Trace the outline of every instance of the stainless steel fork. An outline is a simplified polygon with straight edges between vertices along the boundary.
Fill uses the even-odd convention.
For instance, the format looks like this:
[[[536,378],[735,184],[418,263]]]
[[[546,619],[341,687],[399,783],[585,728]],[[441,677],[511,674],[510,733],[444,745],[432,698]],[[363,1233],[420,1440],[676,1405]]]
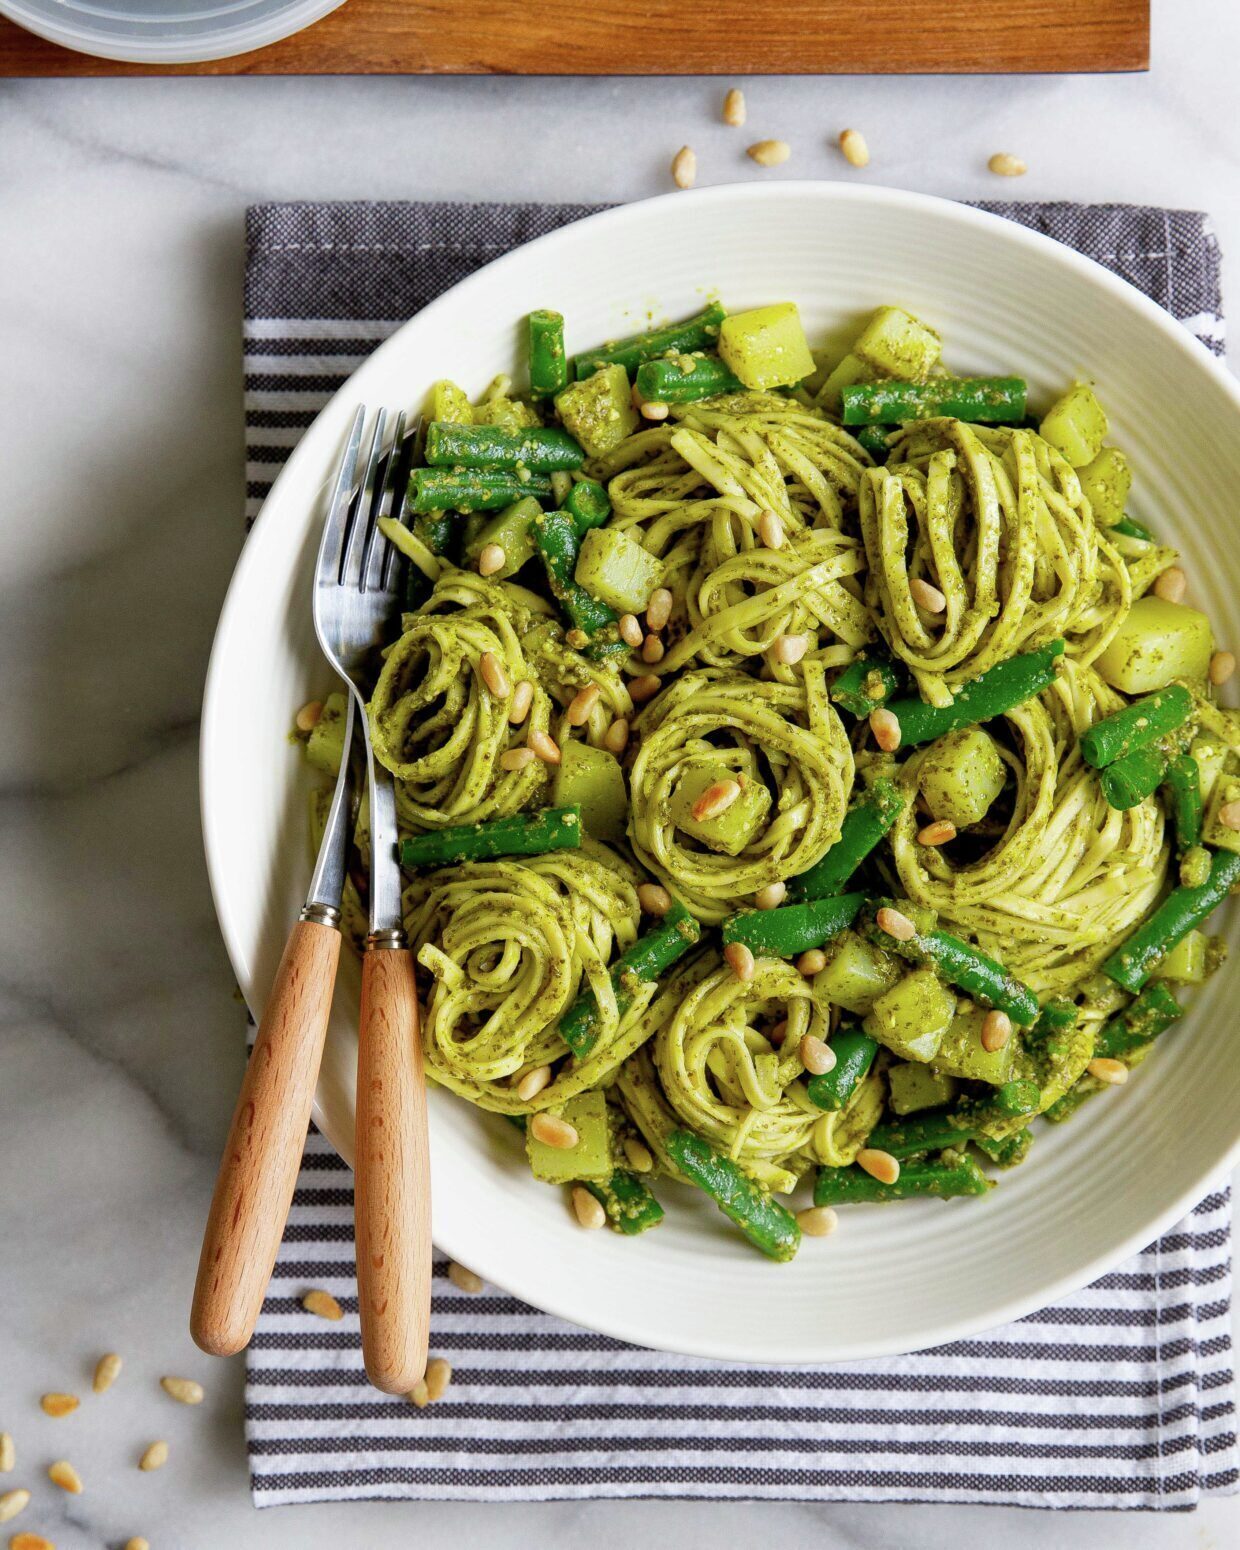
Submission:
[[[424,1079],[413,964],[403,928],[394,787],[390,773],[375,759],[365,711],[374,650],[388,638],[398,604],[396,555],[377,528],[379,518],[403,512],[404,493],[396,488],[405,434],[405,416],[397,414],[390,443],[386,439],[388,416],[380,409],[362,455],[366,411],[359,407],[348,438],[337,483],[337,497],[354,482],[355,499],[334,499],[319,550],[313,598],[314,627],[323,651],[349,688],[363,732],[368,782],[370,839],[370,929],[363,954],[355,1131],[355,1225],[360,1318],[365,1369],[374,1385],[389,1393],[408,1393],[422,1376],[426,1365],[431,1279],[430,1184]]]

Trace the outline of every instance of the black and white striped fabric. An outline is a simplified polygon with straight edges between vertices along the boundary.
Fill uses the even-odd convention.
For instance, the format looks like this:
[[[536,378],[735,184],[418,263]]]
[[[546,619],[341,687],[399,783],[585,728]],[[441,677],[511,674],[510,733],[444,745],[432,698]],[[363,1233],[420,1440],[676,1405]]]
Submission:
[[[436,1266],[431,1349],[454,1365],[447,1396],[423,1410],[369,1388],[362,1369],[354,1283],[351,1174],[320,1135],[312,1133],[271,1290],[248,1355],[246,1419],[254,1498],[258,1505],[377,1497],[495,1500],[618,1497],[945,1501],[1083,1508],[1189,1509],[1204,1492],[1235,1490],[1239,1481],[1230,1328],[1230,1201],[1222,1188],[1146,1251],[1073,1298],[989,1334],[902,1358],[830,1367],[761,1369],[650,1352],[562,1323],[491,1287],[467,1296]],[[575,206],[262,205],[250,212],[246,304],[247,495],[252,519],[288,452],[326,400],[377,343],[428,300],[500,252],[588,212]],[[1217,249],[1205,218],[1193,213],[1111,206],[1026,205],[991,207],[1091,254],[1160,301],[1217,351],[1222,345]],[[333,1292],[346,1315],[332,1324],[304,1312],[299,1298],[313,1286]]]

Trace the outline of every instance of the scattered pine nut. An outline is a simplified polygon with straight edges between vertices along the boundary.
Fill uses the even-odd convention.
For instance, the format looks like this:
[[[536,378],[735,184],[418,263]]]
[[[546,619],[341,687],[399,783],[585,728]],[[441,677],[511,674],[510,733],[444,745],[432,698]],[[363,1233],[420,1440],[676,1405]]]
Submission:
[[[520,1076],[516,1084],[517,1097],[523,1102],[529,1102],[546,1088],[552,1079],[552,1067],[548,1064],[544,1064],[527,1071]]]
[[[602,741],[605,749],[616,755],[622,754],[628,742],[629,732],[629,724],[626,718],[620,717],[613,721],[605,733]]]
[[[883,907],[877,911],[875,919],[880,929],[898,941],[910,941],[916,934],[916,927],[913,921],[901,912],[891,907]]]
[[[988,166],[990,172],[999,176],[1012,177],[1024,175],[1027,171],[1027,164],[1020,158],[1010,153],[1004,152],[998,152],[989,157]]]
[[[533,682],[529,680],[522,680],[516,686],[513,693],[508,715],[509,722],[514,725],[519,725],[528,714],[532,703],[534,688]]]
[[[500,757],[499,763],[502,769],[509,772],[519,771],[535,761],[537,756],[531,747],[522,746],[506,750]]]
[[[1234,831],[1240,830],[1240,801],[1232,801],[1221,806],[1218,813],[1219,819],[1224,826]]]
[[[661,630],[668,624],[674,604],[674,596],[668,588],[659,587],[652,592],[648,601],[646,612],[647,628],[655,633]]]
[[[836,1064],[836,1056],[825,1041],[811,1034],[804,1034],[800,1041],[798,1051],[802,1064],[811,1075],[822,1075],[833,1069]]]
[[[489,543],[483,547],[479,555],[478,564],[479,573],[484,577],[492,575],[501,569],[506,564],[506,553],[501,545],[493,543]]]
[[[72,1413],[78,1409],[80,1402],[76,1395],[64,1393],[51,1392],[43,1395],[40,1400],[40,1406],[47,1415],[54,1418],[62,1418]]]
[[[786,897],[787,891],[786,883],[780,879],[765,886],[756,892],[754,896],[755,907],[761,910],[769,910],[778,907]]]
[[[526,738],[528,746],[540,760],[551,765],[558,765],[561,761],[561,752],[559,747],[549,734],[543,731],[531,731]]]
[[[1234,674],[1236,667],[1236,657],[1231,651],[1216,651],[1211,657],[1209,665],[1209,681],[1216,686],[1220,686],[1228,681]]]
[[[506,698],[511,691],[511,685],[500,658],[492,651],[484,651],[479,660],[480,674],[488,690],[497,698]]]
[[[654,1164],[653,1156],[648,1147],[636,1137],[626,1136],[623,1142],[623,1148],[627,1162],[633,1171],[639,1173],[646,1173],[652,1171]]]
[[[337,1299],[327,1291],[313,1288],[302,1297],[301,1302],[306,1311],[317,1317],[333,1322],[337,1322],[343,1320],[343,1311]]]
[[[662,641],[657,635],[651,634],[645,637],[641,652],[642,660],[648,664],[653,665],[661,661],[665,653],[665,649]]]
[[[321,701],[311,701],[303,705],[296,714],[295,723],[296,728],[299,732],[308,733],[318,724],[323,712],[323,705]]]
[[[565,643],[575,650],[583,650],[589,642],[589,637],[585,631],[578,628],[572,628],[565,632]]]
[[[936,847],[947,843],[957,837],[957,827],[951,820],[935,820],[919,830],[916,837],[919,844],[928,847]]]
[[[31,1493],[26,1488],[18,1488],[6,1492],[0,1496],[0,1523],[7,1523],[17,1516],[28,1504],[31,1498]]]
[[[747,153],[754,162],[763,167],[771,167],[783,164],[789,160],[791,153],[790,145],[786,141],[775,139],[768,139],[751,144],[747,149]]]
[[[14,1441],[10,1433],[0,1431],[0,1472],[9,1473],[15,1468],[16,1460],[16,1453]]]
[[[746,103],[742,89],[732,87],[725,95],[722,111],[722,118],[724,123],[732,127],[742,127],[746,120]]]
[[[882,752],[894,752],[900,747],[901,731],[899,720],[893,712],[883,706],[870,712],[869,724],[876,743]]]
[[[93,1378],[93,1391],[97,1394],[105,1393],[113,1385],[120,1373],[123,1365],[121,1357],[114,1353],[108,1353],[101,1357],[96,1366]]]
[[[697,798],[690,809],[692,818],[697,822],[709,821],[725,812],[740,796],[741,788],[737,780],[729,778],[712,783]]]
[[[789,1021],[785,1018],[776,1023],[767,1034],[768,1042],[777,1046],[782,1045],[786,1038]]]
[[[468,1294],[475,1295],[482,1292],[485,1284],[482,1278],[473,1271],[454,1261],[450,1261],[448,1267],[448,1279],[459,1290]]]
[[[619,634],[626,644],[635,649],[641,646],[644,637],[641,623],[634,614],[627,613],[621,616],[618,625]]]
[[[738,979],[743,982],[752,981],[755,971],[755,961],[753,952],[745,943],[733,942],[724,947],[724,957]]]
[[[838,1225],[838,1215],[832,1207],[823,1206],[806,1208],[796,1213],[796,1219],[804,1235],[811,1237],[825,1237],[834,1231]]]
[[[166,1376],[160,1379],[160,1386],[168,1396],[180,1403],[188,1405],[198,1405],[203,1401],[204,1393],[202,1386],[194,1380],[177,1377]]]
[[[696,179],[697,167],[696,154],[690,146],[685,145],[676,153],[671,165],[672,178],[677,187],[684,189],[693,188]]]
[[[141,1536],[136,1536],[129,1539],[124,1546],[124,1550],[150,1550],[149,1541]]]
[[[765,546],[772,549],[779,549],[785,542],[784,524],[778,514],[770,510],[763,510],[758,522],[758,531],[760,539]]]
[[[1168,602],[1178,603],[1183,600],[1187,589],[1187,575],[1181,567],[1172,565],[1160,575],[1154,585],[1153,590],[1156,596]]]
[[[443,1397],[451,1383],[453,1372],[451,1364],[445,1358],[434,1358],[428,1364],[424,1378],[430,1402],[435,1402]]]
[[[629,682],[628,688],[631,699],[636,703],[641,703],[654,697],[658,692],[662,682],[657,675],[647,674],[635,678]]]
[[[50,1465],[47,1472],[50,1481],[69,1494],[77,1495],[82,1493],[84,1487],[80,1475],[73,1465],[66,1460],[57,1460]]]
[[[915,604],[930,614],[937,615],[945,612],[947,601],[944,593],[923,578],[915,577],[910,580],[909,585],[910,594]]]
[[[661,918],[671,910],[672,898],[666,888],[654,883],[642,883],[637,890],[637,896],[640,907],[644,913]]]
[[[1088,1063],[1087,1070],[1090,1075],[1108,1085],[1122,1085],[1128,1081],[1129,1068],[1119,1060],[1099,1056]]]
[[[569,725],[576,727],[585,725],[601,693],[599,684],[591,683],[579,689],[567,707],[566,716]]]
[[[426,1381],[423,1377],[417,1381],[407,1397],[418,1409],[425,1408],[430,1402],[429,1388]]]
[[[586,1230],[597,1230],[605,1226],[606,1214],[602,1204],[583,1186],[573,1186],[571,1193],[571,1202],[578,1224]]]
[[[856,1160],[865,1172],[882,1184],[891,1185],[896,1183],[900,1174],[900,1165],[898,1160],[886,1151],[874,1148],[864,1148],[858,1154]]]
[[[809,637],[803,634],[783,634],[776,639],[771,649],[771,654],[776,663],[783,665],[792,665],[800,661],[809,649]]]
[[[821,971],[825,966],[827,961],[825,952],[821,949],[809,949],[800,955],[795,961],[795,966],[800,973],[808,977],[812,977]]]
[[[670,412],[668,404],[655,400],[642,401],[640,408],[640,412],[643,418],[652,422],[661,422],[668,419]]]
[[[858,130],[849,128],[842,131],[839,137],[839,147],[849,164],[859,169],[869,165],[870,157],[867,143],[862,133]]]
[[[579,1136],[574,1126],[557,1116],[545,1112],[537,1114],[530,1120],[528,1128],[535,1139],[548,1146],[558,1150],[570,1150],[578,1144]]]
[[[57,1550],[53,1542],[38,1534],[22,1532],[14,1535],[8,1541],[9,1550]]]
[[[996,1052],[1006,1047],[1012,1035],[1012,1025],[1009,1015],[1000,1009],[992,1009],[986,1013],[981,1026],[980,1041],[984,1050],[990,1053]]]

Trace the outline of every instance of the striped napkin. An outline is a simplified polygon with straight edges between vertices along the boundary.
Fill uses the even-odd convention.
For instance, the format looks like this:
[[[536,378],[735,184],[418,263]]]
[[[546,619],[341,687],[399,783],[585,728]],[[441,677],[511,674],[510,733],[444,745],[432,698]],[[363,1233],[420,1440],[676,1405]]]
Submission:
[[[431,1348],[455,1369],[447,1396],[422,1410],[369,1388],[362,1369],[354,1280],[351,1175],[321,1135],[311,1134],[271,1290],[247,1357],[246,1424],[254,1500],[260,1506],[331,1499],[424,1498],[507,1501],[608,1497],[943,1501],[1081,1508],[1190,1509],[1205,1492],[1233,1492],[1240,1481],[1230,1334],[1230,1199],[1221,1189],[1141,1254],[1067,1301],[988,1334],[905,1357],[856,1364],[768,1369],[654,1353],[563,1323],[489,1286],[475,1296],[459,1290],[436,1263]],[[251,519],[300,433],[366,354],[419,307],[500,252],[589,212],[580,207],[399,204],[262,205],[249,211],[246,298],[247,495]],[[1091,254],[1155,298],[1215,350],[1222,350],[1218,252],[1206,218],[1189,211],[1056,204],[989,207]],[[333,1292],[346,1314],[337,1324],[310,1316],[299,1299],[316,1286]]]

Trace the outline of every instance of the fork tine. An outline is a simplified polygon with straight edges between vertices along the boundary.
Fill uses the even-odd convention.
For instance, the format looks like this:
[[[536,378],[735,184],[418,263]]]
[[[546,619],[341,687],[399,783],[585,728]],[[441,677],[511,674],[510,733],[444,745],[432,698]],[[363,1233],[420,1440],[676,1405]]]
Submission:
[[[392,516],[402,526],[406,526],[406,511],[408,503],[410,474],[417,455],[417,442],[422,430],[423,420],[419,414],[407,429],[405,439],[396,468],[397,485]],[[381,583],[385,590],[391,591],[396,589],[410,562],[402,557],[394,545],[388,544]]]
[[[398,470],[402,454],[406,417],[403,411],[397,414],[391,447],[387,455],[382,477],[382,488],[374,521],[368,536],[362,564],[361,582],[362,590],[382,590],[388,557],[393,547],[378,530],[378,521],[392,515]]]
[[[317,575],[320,580],[328,579],[335,582],[339,574],[346,525],[365,416],[365,406],[358,406],[343,452],[327,510],[317,561]]]
[[[339,577],[341,584],[360,588],[363,558],[367,536],[372,525],[376,491],[376,478],[381,456],[383,433],[386,421],[386,411],[380,409],[377,414],[365,463],[365,471],[352,506]]]

